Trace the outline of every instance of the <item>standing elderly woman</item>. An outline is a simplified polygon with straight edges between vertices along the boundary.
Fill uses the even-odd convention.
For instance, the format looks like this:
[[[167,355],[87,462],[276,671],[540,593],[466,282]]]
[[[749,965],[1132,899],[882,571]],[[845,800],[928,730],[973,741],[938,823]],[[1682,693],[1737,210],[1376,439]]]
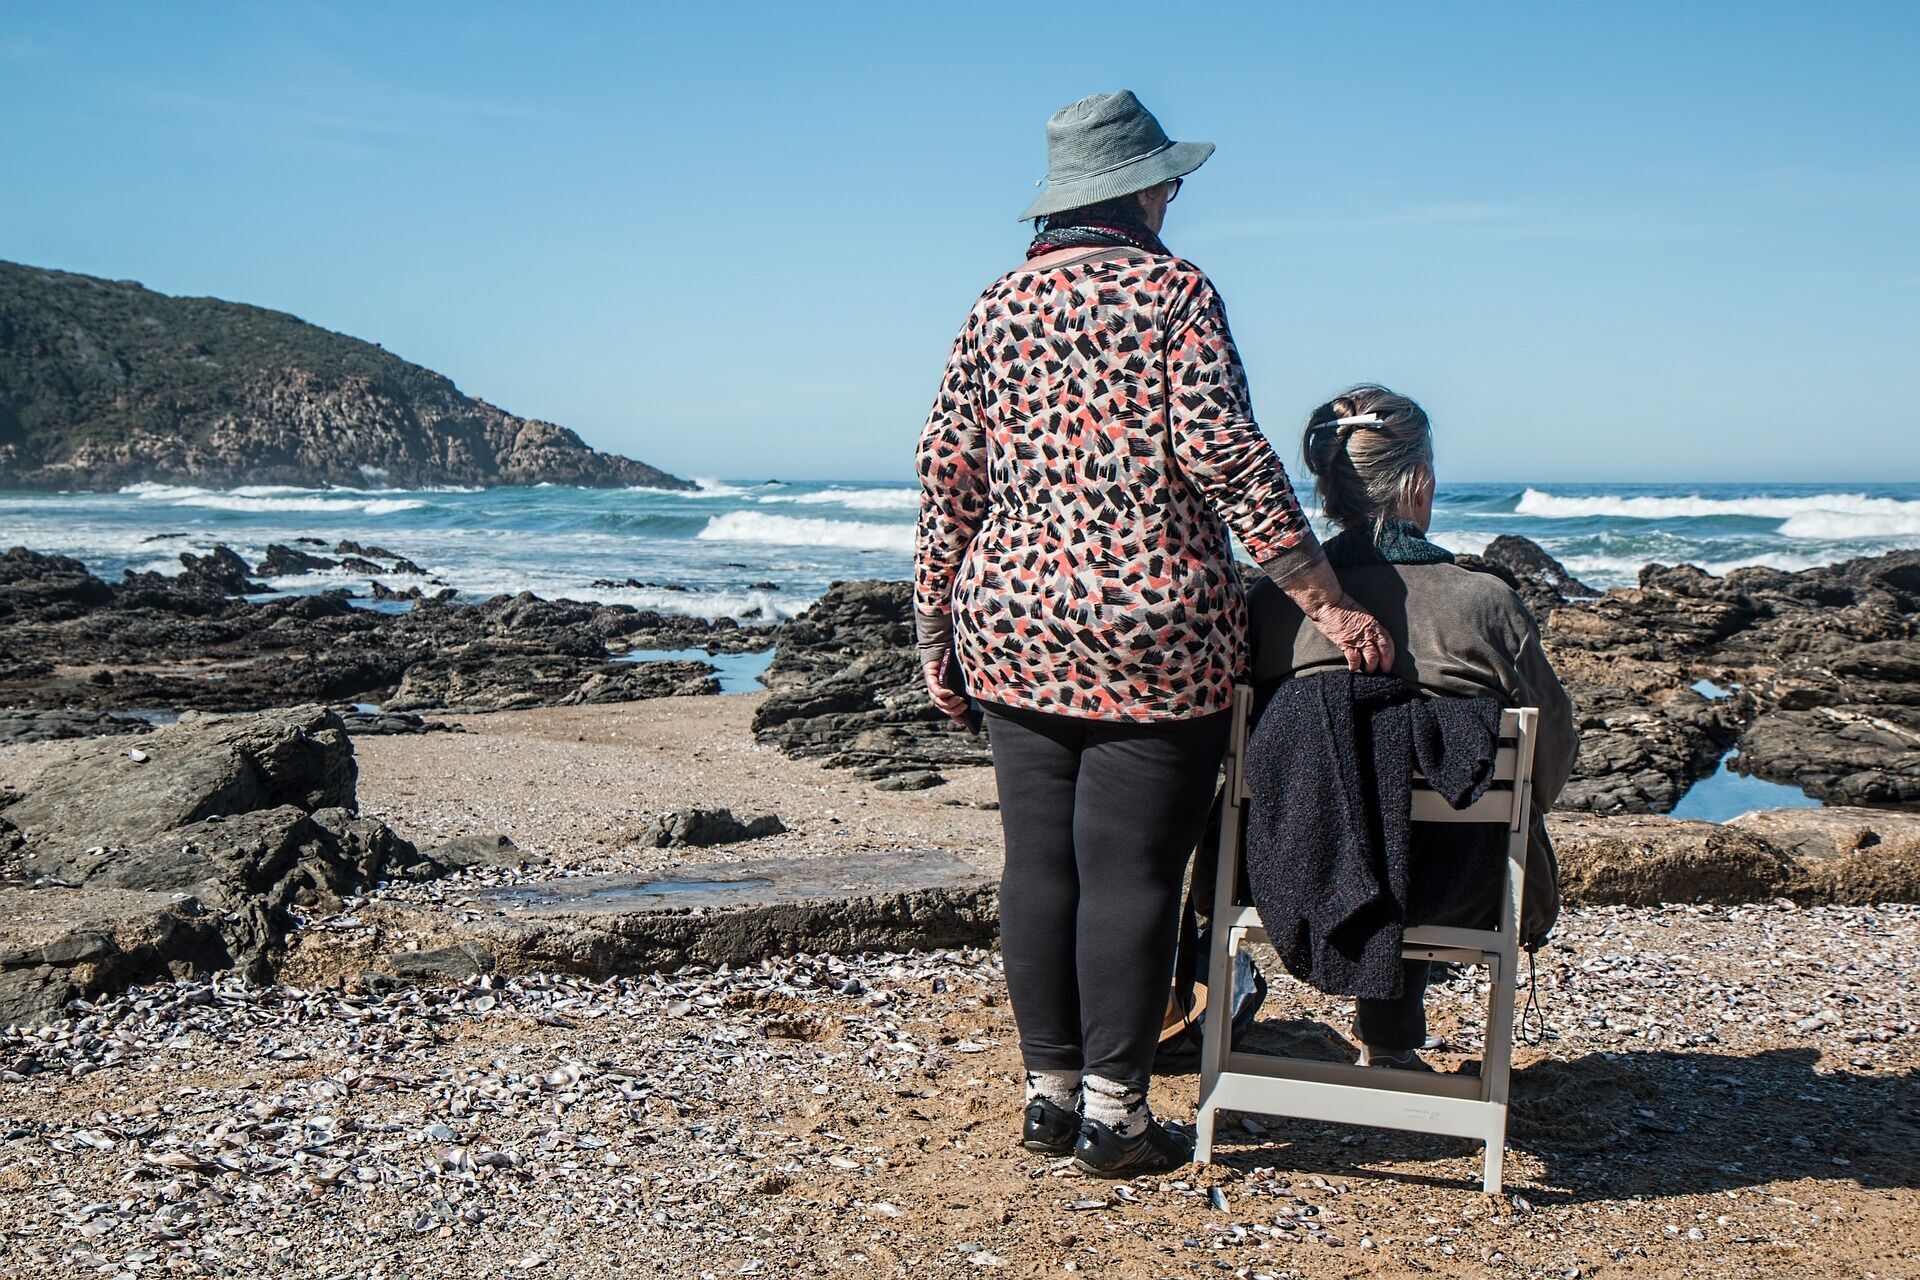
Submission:
[[[942,712],[964,721],[968,699],[952,689],[950,663],[985,710],[997,776],[1006,850],[1000,899],[1003,957],[1028,1080],[1023,1145],[1111,1177],[1166,1170],[1190,1159],[1189,1146],[1152,1119],[1146,1093],[1173,966],[1181,877],[1210,809],[1248,622],[1227,528],[1357,670],[1387,670],[1395,654],[1385,630],[1343,592],[1321,553],[1276,454],[1258,428],[1221,302],[1204,273],[1165,249],[1158,234],[1182,180],[1212,154],[1212,143],[1174,143],[1130,91],[1083,98],[1048,120],[1048,187],[1023,216],[1039,225],[1025,263],[984,290],[959,334],[919,447],[920,502],[915,601],[927,688]]]

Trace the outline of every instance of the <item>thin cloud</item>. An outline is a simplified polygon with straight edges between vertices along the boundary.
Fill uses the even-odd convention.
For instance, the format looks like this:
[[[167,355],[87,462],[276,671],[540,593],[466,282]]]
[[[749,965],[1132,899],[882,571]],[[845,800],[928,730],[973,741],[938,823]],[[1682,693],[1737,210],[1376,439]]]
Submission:
[[[353,143],[376,148],[382,141],[436,141],[453,137],[476,125],[509,123],[543,126],[565,123],[562,115],[530,104],[430,93],[364,81],[345,80],[334,83],[273,86],[260,94],[191,92],[164,85],[124,85],[118,94],[124,106],[146,113],[168,114],[272,127],[288,132],[322,136],[333,143]]]

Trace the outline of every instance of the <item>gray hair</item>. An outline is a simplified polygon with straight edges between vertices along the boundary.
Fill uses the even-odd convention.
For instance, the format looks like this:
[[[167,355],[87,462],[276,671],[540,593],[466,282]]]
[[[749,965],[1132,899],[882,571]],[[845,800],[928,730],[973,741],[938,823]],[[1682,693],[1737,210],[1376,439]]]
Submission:
[[[1422,466],[1431,471],[1433,460],[1431,424],[1425,411],[1414,401],[1375,384],[1359,384],[1312,411],[1303,439],[1303,453],[1325,514],[1344,529],[1368,528],[1376,538],[1387,521],[1411,504]]]

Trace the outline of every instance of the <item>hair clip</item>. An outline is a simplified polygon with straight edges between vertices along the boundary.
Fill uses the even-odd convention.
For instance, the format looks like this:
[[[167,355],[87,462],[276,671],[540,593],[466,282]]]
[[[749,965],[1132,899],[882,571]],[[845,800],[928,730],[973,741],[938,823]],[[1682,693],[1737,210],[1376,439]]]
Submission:
[[[1379,426],[1382,420],[1376,412],[1338,418],[1324,425],[1335,427],[1362,426]]]

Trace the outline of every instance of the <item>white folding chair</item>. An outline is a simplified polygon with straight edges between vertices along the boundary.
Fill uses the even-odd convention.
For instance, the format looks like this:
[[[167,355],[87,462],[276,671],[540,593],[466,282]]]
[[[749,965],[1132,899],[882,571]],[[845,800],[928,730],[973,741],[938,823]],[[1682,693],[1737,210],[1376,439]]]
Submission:
[[[1414,822],[1499,823],[1507,826],[1507,881],[1497,931],[1415,926],[1404,931],[1405,958],[1487,966],[1492,980],[1480,1076],[1420,1072],[1244,1052],[1230,1043],[1229,1018],[1214,1015],[1205,1019],[1195,1161],[1211,1160],[1217,1116],[1222,1109],[1467,1137],[1485,1142],[1484,1187],[1489,1195],[1501,1190],[1522,901],[1529,835],[1536,709],[1503,711],[1494,785],[1477,802],[1456,811],[1416,777],[1411,816]],[[1252,697],[1245,687],[1235,692],[1220,839],[1209,973],[1227,973],[1245,941],[1266,938],[1255,908],[1237,900],[1248,792],[1244,771]]]

